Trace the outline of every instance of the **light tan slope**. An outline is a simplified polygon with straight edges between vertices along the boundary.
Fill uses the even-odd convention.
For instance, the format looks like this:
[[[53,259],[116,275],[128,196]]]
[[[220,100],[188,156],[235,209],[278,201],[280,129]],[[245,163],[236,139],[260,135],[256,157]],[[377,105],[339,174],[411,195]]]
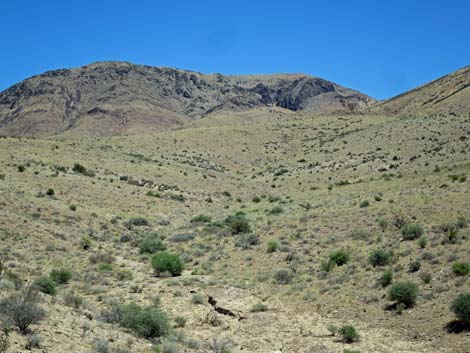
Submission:
[[[417,88],[392,98],[375,104],[369,110],[377,113],[396,114],[419,113],[435,113],[465,115],[470,113],[470,65]]]

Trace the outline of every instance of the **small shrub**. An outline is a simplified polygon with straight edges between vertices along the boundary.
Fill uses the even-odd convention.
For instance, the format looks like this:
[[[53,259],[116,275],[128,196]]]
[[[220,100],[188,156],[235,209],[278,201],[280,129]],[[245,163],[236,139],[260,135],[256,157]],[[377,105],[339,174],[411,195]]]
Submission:
[[[380,250],[376,250],[371,253],[371,254],[369,258],[370,263],[375,267],[388,265],[391,261],[393,255],[392,251]]]
[[[454,300],[451,305],[451,310],[456,314],[457,318],[465,324],[470,326],[470,293],[462,293],[457,296]]]
[[[411,223],[407,223],[402,229],[402,239],[405,240],[415,240],[422,236],[424,234],[424,230],[422,226],[418,224]]]
[[[50,188],[46,191],[46,195],[49,196],[54,196],[55,192],[54,189]]]
[[[427,238],[425,236],[421,236],[418,240],[417,242],[420,248],[422,249],[426,248],[427,244]]]
[[[73,291],[69,291],[65,293],[63,298],[64,300],[65,305],[66,305],[75,309],[79,309],[83,304],[83,300],[80,296],[76,295]]]
[[[275,240],[270,240],[269,242],[268,240],[267,249],[268,253],[272,253],[278,250],[280,246],[279,242]]]
[[[378,223],[380,228],[381,228],[382,232],[385,232],[386,231],[388,227],[388,223],[387,220],[383,219],[379,219]]]
[[[33,334],[33,335],[28,336],[27,342],[25,346],[26,349],[31,350],[34,348],[38,348],[40,347],[41,339],[39,335],[37,335]]]
[[[273,277],[276,284],[288,284],[292,281],[293,277],[293,272],[287,269],[282,269],[275,272]]]
[[[250,308],[250,312],[264,312],[268,310],[268,309],[267,305],[261,303],[257,303]]]
[[[148,235],[140,242],[139,247],[139,252],[142,254],[154,254],[160,251],[162,251],[166,250],[166,246],[165,245],[159,237],[152,234]]]
[[[71,278],[72,277],[72,273],[68,270],[64,269],[54,269],[56,270],[52,270],[50,274],[50,278],[57,284],[64,284],[68,282]]]
[[[55,295],[57,291],[56,288],[56,284],[50,277],[46,276],[43,276],[35,280],[33,286],[41,292],[50,295]]]
[[[252,202],[257,203],[261,202],[261,198],[257,196],[255,196],[252,198]]]
[[[410,282],[400,282],[395,284],[390,288],[389,295],[389,299],[398,303],[405,305],[405,307],[410,307],[414,305],[418,296],[419,290],[418,285],[414,283]]]
[[[393,282],[393,272],[389,270],[386,270],[382,275],[379,280],[380,285],[383,287],[387,287],[389,285]]]
[[[175,327],[180,328],[182,328],[186,326],[187,319],[186,318],[181,316],[178,316],[174,318],[175,323]]]
[[[148,226],[150,225],[148,221],[148,220],[143,217],[135,217],[131,218],[127,221],[126,226],[129,230],[130,229],[134,226],[137,227],[144,226]]]
[[[21,173],[25,171],[25,169],[26,169],[24,165],[20,165],[16,168],[19,170],[17,171]]]
[[[419,276],[423,283],[425,284],[429,284],[431,282],[432,278],[431,274],[426,272],[421,272]]]
[[[196,216],[191,219],[190,222],[191,223],[210,223],[212,220],[213,219],[209,216],[202,214],[197,216]]]
[[[38,303],[40,298],[38,293],[33,287],[28,287],[0,301],[0,312],[9,324],[16,326],[22,333],[25,333],[29,326],[42,320],[45,316],[44,310],[39,307]]]
[[[234,216],[230,216],[225,219],[224,222],[228,227],[229,228],[232,235],[242,234],[251,232],[251,228],[248,221],[245,217],[244,215],[236,215]]]
[[[93,171],[89,170],[85,167],[82,165],[78,163],[75,163],[72,169],[73,172],[84,175],[85,176],[94,177],[95,175],[95,173]]]
[[[365,208],[369,207],[370,204],[368,200],[365,200],[360,203],[360,208]]]
[[[164,312],[159,308],[155,306],[143,307],[133,303],[127,304],[119,306],[118,321],[121,326],[133,330],[138,334],[146,338],[155,338],[165,336],[169,331],[170,327],[168,318]]]
[[[186,242],[194,239],[194,234],[188,233],[177,233],[179,234],[174,234],[167,238],[167,241],[172,242],[180,243],[182,242]]]
[[[343,341],[347,343],[351,343],[356,341],[359,340],[359,335],[356,330],[354,326],[350,325],[348,325],[341,327],[338,332],[341,336]]]
[[[416,260],[413,260],[409,265],[408,271],[411,273],[413,273],[419,271],[421,267],[421,265],[420,261]]]
[[[270,210],[269,209],[269,214],[273,215],[277,215],[283,213],[284,211],[283,207],[277,206],[275,207]]]
[[[464,276],[469,274],[470,272],[470,263],[464,262],[457,262],[452,265],[452,267],[453,273],[458,276]]]
[[[259,245],[260,243],[260,238],[256,235],[252,233],[247,233],[249,234],[243,234],[239,236],[235,243],[235,246],[243,249],[247,249],[251,247],[252,246]]]
[[[177,276],[181,274],[183,270],[183,263],[181,259],[180,259],[178,255],[167,252],[160,252],[152,257],[151,264],[158,276],[164,273],[169,273],[173,276]]]
[[[344,250],[336,250],[338,251],[331,252],[329,257],[331,262],[332,262],[338,266],[341,266],[345,264],[350,260],[350,253]]]
[[[205,302],[205,298],[202,294],[198,293],[196,293],[192,295],[191,302],[194,304],[204,304]]]

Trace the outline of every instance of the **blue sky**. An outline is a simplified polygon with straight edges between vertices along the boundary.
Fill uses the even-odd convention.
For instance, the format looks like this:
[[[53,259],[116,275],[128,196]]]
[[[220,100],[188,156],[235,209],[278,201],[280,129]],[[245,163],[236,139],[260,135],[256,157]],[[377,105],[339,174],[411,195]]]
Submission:
[[[302,72],[325,78],[346,86],[360,90],[376,98],[387,98],[462,67],[470,64],[470,0],[425,1],[409,0],[380,1],[362,0],[310,1],[304,0],[272,1],[214,1],[86,0],[76,1],[54,0],[6,0],[0,2],[0,28],[2,50],[0,56],[0,90],[32,75],[53,69],[81,66],[95,61],[118,60],[150,65],[176,67],[209,73],[238,74],[291,72]]]

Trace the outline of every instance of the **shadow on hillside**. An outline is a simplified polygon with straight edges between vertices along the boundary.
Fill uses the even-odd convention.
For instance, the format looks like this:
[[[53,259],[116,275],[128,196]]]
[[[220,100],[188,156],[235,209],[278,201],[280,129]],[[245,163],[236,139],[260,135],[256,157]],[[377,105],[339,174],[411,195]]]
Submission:
[[[457,320],[455,320],[450,322],[444,326],[444,330],[445,330],[449,333],[458,334],[464,332],[470,332],[470,325],[469,325]]]

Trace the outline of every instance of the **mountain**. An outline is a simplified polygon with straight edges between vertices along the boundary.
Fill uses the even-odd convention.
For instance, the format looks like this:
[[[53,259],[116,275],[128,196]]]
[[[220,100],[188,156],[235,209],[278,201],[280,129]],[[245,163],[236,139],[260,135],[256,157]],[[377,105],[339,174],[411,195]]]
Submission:
[[[470,65],[417,88],[387,100],[376,103],[369,109],[373,112],[389,114],[402,114],[435,113],[461,115],[470,113]]]
[[[23,81],[0,93],[0,135],[19,136],[48,136],[60,134],[85,135],[111,135],[173,128],[192,120],[201,118],[213,112],[224,110],[240,111],[267,106],[276,106],[292,111],[311,114],[328,113],[339,111],[348,112],[364,108],[375,101],[361,93],[319,78],[301,74],[226,76],[219,74],[206,74],[170,68],[136,65],[125,62],[100,62],[79,68],[50,71]]]

